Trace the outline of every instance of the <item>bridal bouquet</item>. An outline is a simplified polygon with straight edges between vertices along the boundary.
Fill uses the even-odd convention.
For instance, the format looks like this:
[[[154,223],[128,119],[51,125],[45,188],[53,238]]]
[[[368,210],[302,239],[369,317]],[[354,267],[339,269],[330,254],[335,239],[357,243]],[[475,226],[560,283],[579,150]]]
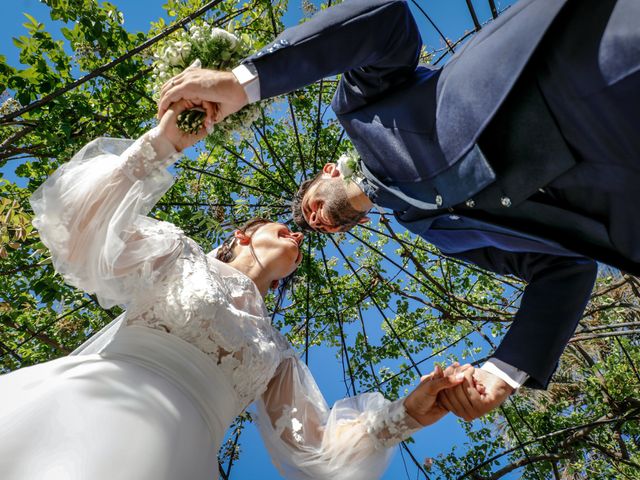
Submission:
[[[168,40],[159,45],[154,54],[153,73],[151,77],[151,86],[155,97],[159,96],[162,86],[173,77],[183,71],[194,63],[199,61],[201,68],[208,68],[218,70],[230,70],[239,64],[250,52],[251,40],[247,34],[243,34],[240,38],[223,29],[211,26],[205,23],[201,25],[193,25],[188,30],[181,33],[179,37]],[[215,125],[214,130],[208,137],[218,141],[223,141],[229,137],[232,132],[237,132],[242,136],[249,133],[250,125],[260,116],[260,107],[257,102],[249,105]],[[178,127],[188,133],[197,132],[202,126],[204,119],[204,112],[200,109],[193,109],[178,115]]]

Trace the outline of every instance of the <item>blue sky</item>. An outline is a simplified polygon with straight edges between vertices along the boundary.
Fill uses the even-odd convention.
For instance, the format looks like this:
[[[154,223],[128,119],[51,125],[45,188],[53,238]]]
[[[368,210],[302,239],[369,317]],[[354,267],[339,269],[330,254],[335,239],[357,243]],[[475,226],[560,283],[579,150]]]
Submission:
[[[25,30],[21,25],[26,20],[21,12],[26,12],[45,24],[48,31],[56,31],[56,25],[48,18],[48,8],[36,0],[5,0],[0,18],[0,54],[6,56],[9,63],[18,65],[17,51],[10,38],[24,34]],[[417,442],[411,447],[418,460],[448,452],[452,445],[459,445],[459,450],[467,450],[464,446],[465,437],[462,429],[454,417],[450,415],[436,425],[423,430],[414,437]],[[266,480],[281,478],[270,461],[254,428],[250,426],[241,437],[243,451],[239,460],[233,468],[232,478],[260,478]],[[464,0],[420,0],[419,4],[423,7],[447,38],[455,42],[465,31],[474,28]],[[346,393],[342,378],[342,368],[334,350],[326,348],[316,348],[311,351],[309,365],[330,405]],[[164,15],[163,0],[111,0],[124,14],[126,28],[131,31],[148,30],[150,22]],[[419,11],[414,7],[415,16],[421,28],[425,45],[430,50],[442,47],[443,43],[438,34]],[[383,478],[388,480],[407,478],[401,456],[398,452],[391,467]],[[296,24],[301,16],[301,0],[291,0],[289,11],[285,19],[287,25]],[[484,22],[491,17],[487,0],[473,0],[480,21]],[[495,1],[500,10],[514,1]],[[433,365],[427,364],[425,370]],[[506,478],[518,478],[514,475]]]

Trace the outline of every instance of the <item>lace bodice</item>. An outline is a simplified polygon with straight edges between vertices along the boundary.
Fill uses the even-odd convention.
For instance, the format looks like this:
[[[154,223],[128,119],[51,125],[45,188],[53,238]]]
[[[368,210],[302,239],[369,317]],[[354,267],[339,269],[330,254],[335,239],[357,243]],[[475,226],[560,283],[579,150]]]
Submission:
[[[243,409],[256,399],[257,394],[264,391],[276,368],[284,356],[294,354],[283,337],[271,325],[259,293],[253,281],[240,272],[210,256],[206,257],[200,247],[191,240],[182,235],[183,249],[171,270],[155,283],[154,289],[144,298],[135,299],[128,309],[127,324],[151,327],[171,333],[196,346],[210,357],[226,374],[237,395]]]
[[[376,479],[384,470],[391,448],[421,426],[405,412],[403,401],[389,402],[379,394],[365,394],[339,401],[330,410],[307,368],[295,355],[287,340],[273,328],[261,296],[253,281],[242,273],[204,253],[202,249],[174,225],[145,216],[171,184],[173,179],[165,168],[176,160],[175,149],[153,129],[134,143],[116,139],[99,139],[89,144],[52,175],[33,195],[34,223],[51,252],[54,265],[69,283],[96,295],[104,308],[119,304],[127,306],[126,324],[166,331],[190,343],[206,354],[223,373],[236,393],[239,412],[256,400],[260,428],[271,455],[285,477],[293,479],[329,478],[333,479]]]

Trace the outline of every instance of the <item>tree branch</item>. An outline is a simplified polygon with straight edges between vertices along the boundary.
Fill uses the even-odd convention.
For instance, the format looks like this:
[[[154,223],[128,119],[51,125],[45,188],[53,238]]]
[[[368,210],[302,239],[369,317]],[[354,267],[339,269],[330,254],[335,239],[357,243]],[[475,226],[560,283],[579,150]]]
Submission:
[[[548,454],[546,455],[541,455],[524,457],[518,460],[513,462],[499,470],[498,470],[488,477],[482,477],[483,480],[496,480],[513,471],[526,465],[544,461],[548,461],[552,462],[568,458],[568,456]]]

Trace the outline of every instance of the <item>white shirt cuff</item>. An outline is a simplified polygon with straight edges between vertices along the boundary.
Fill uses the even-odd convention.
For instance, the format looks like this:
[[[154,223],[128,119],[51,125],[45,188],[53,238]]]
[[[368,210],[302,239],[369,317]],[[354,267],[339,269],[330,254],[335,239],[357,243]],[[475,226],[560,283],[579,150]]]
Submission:
[[[250,104],[260,100],[260,84],[258,75],[253,73],[244,65],[239,65],[232,70],[232,72],[240,84],[244,89]]]
[[[481,369],[497,376],[503,380],[514,389],[518,389],[528,380],[529,376],[527,373],[500,360],[496,358],[490,358],[481,368]]]

